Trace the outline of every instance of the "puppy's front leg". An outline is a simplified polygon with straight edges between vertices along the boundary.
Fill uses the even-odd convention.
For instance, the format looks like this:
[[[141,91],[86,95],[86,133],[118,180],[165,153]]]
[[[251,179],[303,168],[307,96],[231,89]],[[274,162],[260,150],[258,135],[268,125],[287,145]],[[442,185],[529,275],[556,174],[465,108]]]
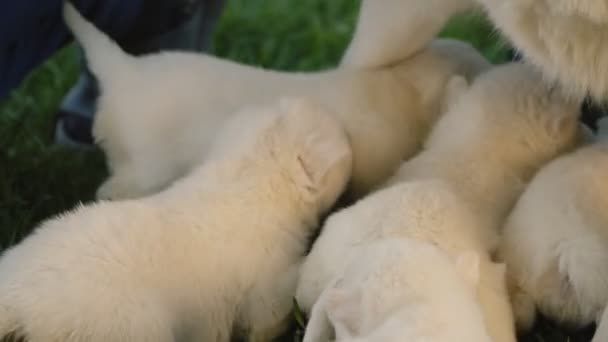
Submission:
[[[608,305],[606,308],[605,306],[603,313],[599,319],[597,323],[597,328],[593,338],[591,342],[603,342],[608,341]]]
[[[440,31],[449,19],[455,14],[473,8],[474,0],[362,0],[358,22],[351,42],[341,62],[342,66],[350,66],[360,68],[373,68],[388,65],[408,57],[424,48]]]
[[[332,287],[328,287],[322,294],[312,308],[306,328],[303,342],[323,342],[330,341],[333,335],[333,327],[332,327],[326,312],[326,301],[328,290]]]
[[[249,292],[242,314],[243,320],[242,324],[248,327],[248,341],[253,342],[264,342],[269,341],[283,333],[289,324],[293,307],[293,299],[295,291],[299,269],[299,263],[291,266],[283,273],[279,275],[263,277],[252,291]]]

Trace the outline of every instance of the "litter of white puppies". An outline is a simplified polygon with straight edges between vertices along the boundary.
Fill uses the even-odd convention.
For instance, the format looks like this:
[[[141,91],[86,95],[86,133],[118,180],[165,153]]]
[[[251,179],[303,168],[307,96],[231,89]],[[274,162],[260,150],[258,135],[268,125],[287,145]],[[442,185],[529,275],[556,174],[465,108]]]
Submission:
[[[330,216],[302,267],[301,277],[296,297],[305,310],[309,311],[326,286],[355,252],[351,250],[379,239],[401,238],[425,241],[434,244],[454,258],[463,253],[473,253],[480,259],[478,294],[488,331],[493,341],[515,341],[514,327],[501,265],[491,265],[490,254],[495,248],[500,225],[525,184],[539,167],[557,155],[574,147],[577,140],[577,103],[555,96],[544,83],[541,75],[523,65],[511,64],[497,67],[481,75],[468,90],[463,80],[459,82],[463,92],[442,117],[431,133],[422,152],[402,165],[384,187],[353,205]],[[459,311],[447,306],[446,311],[453,311],[452,319],[457,319]]]
[[[25,240],[5,252],[0,259],[0,335],[17,334],[32,342],[229,341],[237,335],[252,341],[271,341],[288,327],[293,297],[309,315],[304,341],[354,341],[515,342],[517,330],[531,327],[537,310],[556,320],[578,326],[599,322],[594,342],[608,341],[608,215],[603,211],[608,195],[602,176],[608,169],[608,146],[603,136],[591,141],[577,121],[582,98],[574,90],[589,85],[573,81],[572,88],[550,84],[543,73],[526,64],[491,66],[473,47],[459,41],[434,39],[437,28],[453,13],[469,7],[470,0],[454,1],[433,17],[409,22],[425,29],[417,41],[394,36],[403,33],[412,34],[417,28],[393,26],[394,51],[373,51],[369,39],[384,32],[371,29],[381,14],[394,7],[413,6],[414,0],[386,0],[383,8],[363,0],[361,23],[341,66],[328,72],[290,73],[258,69],[207,56],[174,52],[131,57],[88,22],[68,2],[65,6],[65,20],[83,46],[103,90],[93,131],[107,158],[112,176],[98,190],[99,201],[45,221]],[[500,24],[513,9],[522,10],[522,0],[509,10],[489,0],[479,0]],[[602,14],[556,3],[561,15],[575,11],[604,26]],[[330,210],[345,192],[357,202],[331,214]],[[309,240],[325,213],[330,213],[308,255]],[[599,94],[605,90],[599,85],[591,90]],[[419,0],[417,11],[427,7]]]

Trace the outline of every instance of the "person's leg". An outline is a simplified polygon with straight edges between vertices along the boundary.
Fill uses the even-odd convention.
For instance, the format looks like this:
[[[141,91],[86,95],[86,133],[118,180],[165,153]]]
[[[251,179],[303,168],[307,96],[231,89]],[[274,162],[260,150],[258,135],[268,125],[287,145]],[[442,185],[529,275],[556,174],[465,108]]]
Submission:
[[[61,11],[63,0],[47,0],[43,1],[29,0],[0,1],[0,56],[0,99],[9,96],[12,90],[20,84],[30,71],[43,62],[70,40],[69,34],[63,22]],[[92,21],[112,37],[119,37],[129,30],[134,18],[139,14],[142,0],[71,0],[75,5]]]
[[[156,52],[162,50],[182,50],[202,52],[208,49],[212,30],[223,8],[224,0],[147,0],[133,30],[118,42],[127,52],[137,55]],[[86,61],[83,57],[83,68],[78,83],[71,89],[62,102],[57,118],[55,137],[56,142],[61,144],[87,146],[93,142],[91,131],[96,99],[98,94],[95,78],[91,75],[86,66]]]

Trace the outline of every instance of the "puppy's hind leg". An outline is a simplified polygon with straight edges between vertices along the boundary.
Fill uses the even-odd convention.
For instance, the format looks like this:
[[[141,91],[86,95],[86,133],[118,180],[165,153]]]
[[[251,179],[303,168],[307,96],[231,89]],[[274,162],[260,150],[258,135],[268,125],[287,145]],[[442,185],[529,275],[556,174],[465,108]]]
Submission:
[[[145,163],[132,163],[132,165],[126,166],[121,165],[97,190],[96,197],[99,200],[117,200],[138,198],[154,194],[164,189],[176,179],[183,175],[177,171],[162,165],[157,165],[141,166]]]
[[[107,179],[97,190],[96,197],[99,200],[120,200],[141,197],[147,193],[136,186],[136,182],[130,174],[116,174]]]
[[[445,95],[441,103],[441,108],[442,112],[445,112],[454,105],[465,92],[469,89],[469,85],[466,79],[463,76],[457,75],[451,77],[448,82],[445,89]]]

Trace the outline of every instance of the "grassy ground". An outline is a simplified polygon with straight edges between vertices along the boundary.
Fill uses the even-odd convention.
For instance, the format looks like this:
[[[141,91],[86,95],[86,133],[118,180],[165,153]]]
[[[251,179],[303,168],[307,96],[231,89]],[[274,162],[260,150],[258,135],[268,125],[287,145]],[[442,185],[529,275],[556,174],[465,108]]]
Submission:
[[[62,97],[77,78],[77,69],[74,46],[68,46],[30,75],[26,81],[7,99],[0,102],[0,250],[22,239],[41,220],[70,208],[80,201],[90,201],[94,191],[106,173],[102,155],[96,150],[85,151],[53,145],[52,141],[54,113]],[[246,63],[284,70],[316,70],[333,66],[337,63],[351,35],[358,8],[358,1],[346,0],[228,0],[228,6],[220,22],[215,36],[213,52],[217,55]],[[506,56],[505,51],[491,33],[489,26],[478,16],[458,17],[448,25],[443,35],[469,40],[493,61],[500,62]],[[542,322],[532,335],[523,337],[522,341],[538,342],[589,341],[588,334],[569,336],[548,323]]]

